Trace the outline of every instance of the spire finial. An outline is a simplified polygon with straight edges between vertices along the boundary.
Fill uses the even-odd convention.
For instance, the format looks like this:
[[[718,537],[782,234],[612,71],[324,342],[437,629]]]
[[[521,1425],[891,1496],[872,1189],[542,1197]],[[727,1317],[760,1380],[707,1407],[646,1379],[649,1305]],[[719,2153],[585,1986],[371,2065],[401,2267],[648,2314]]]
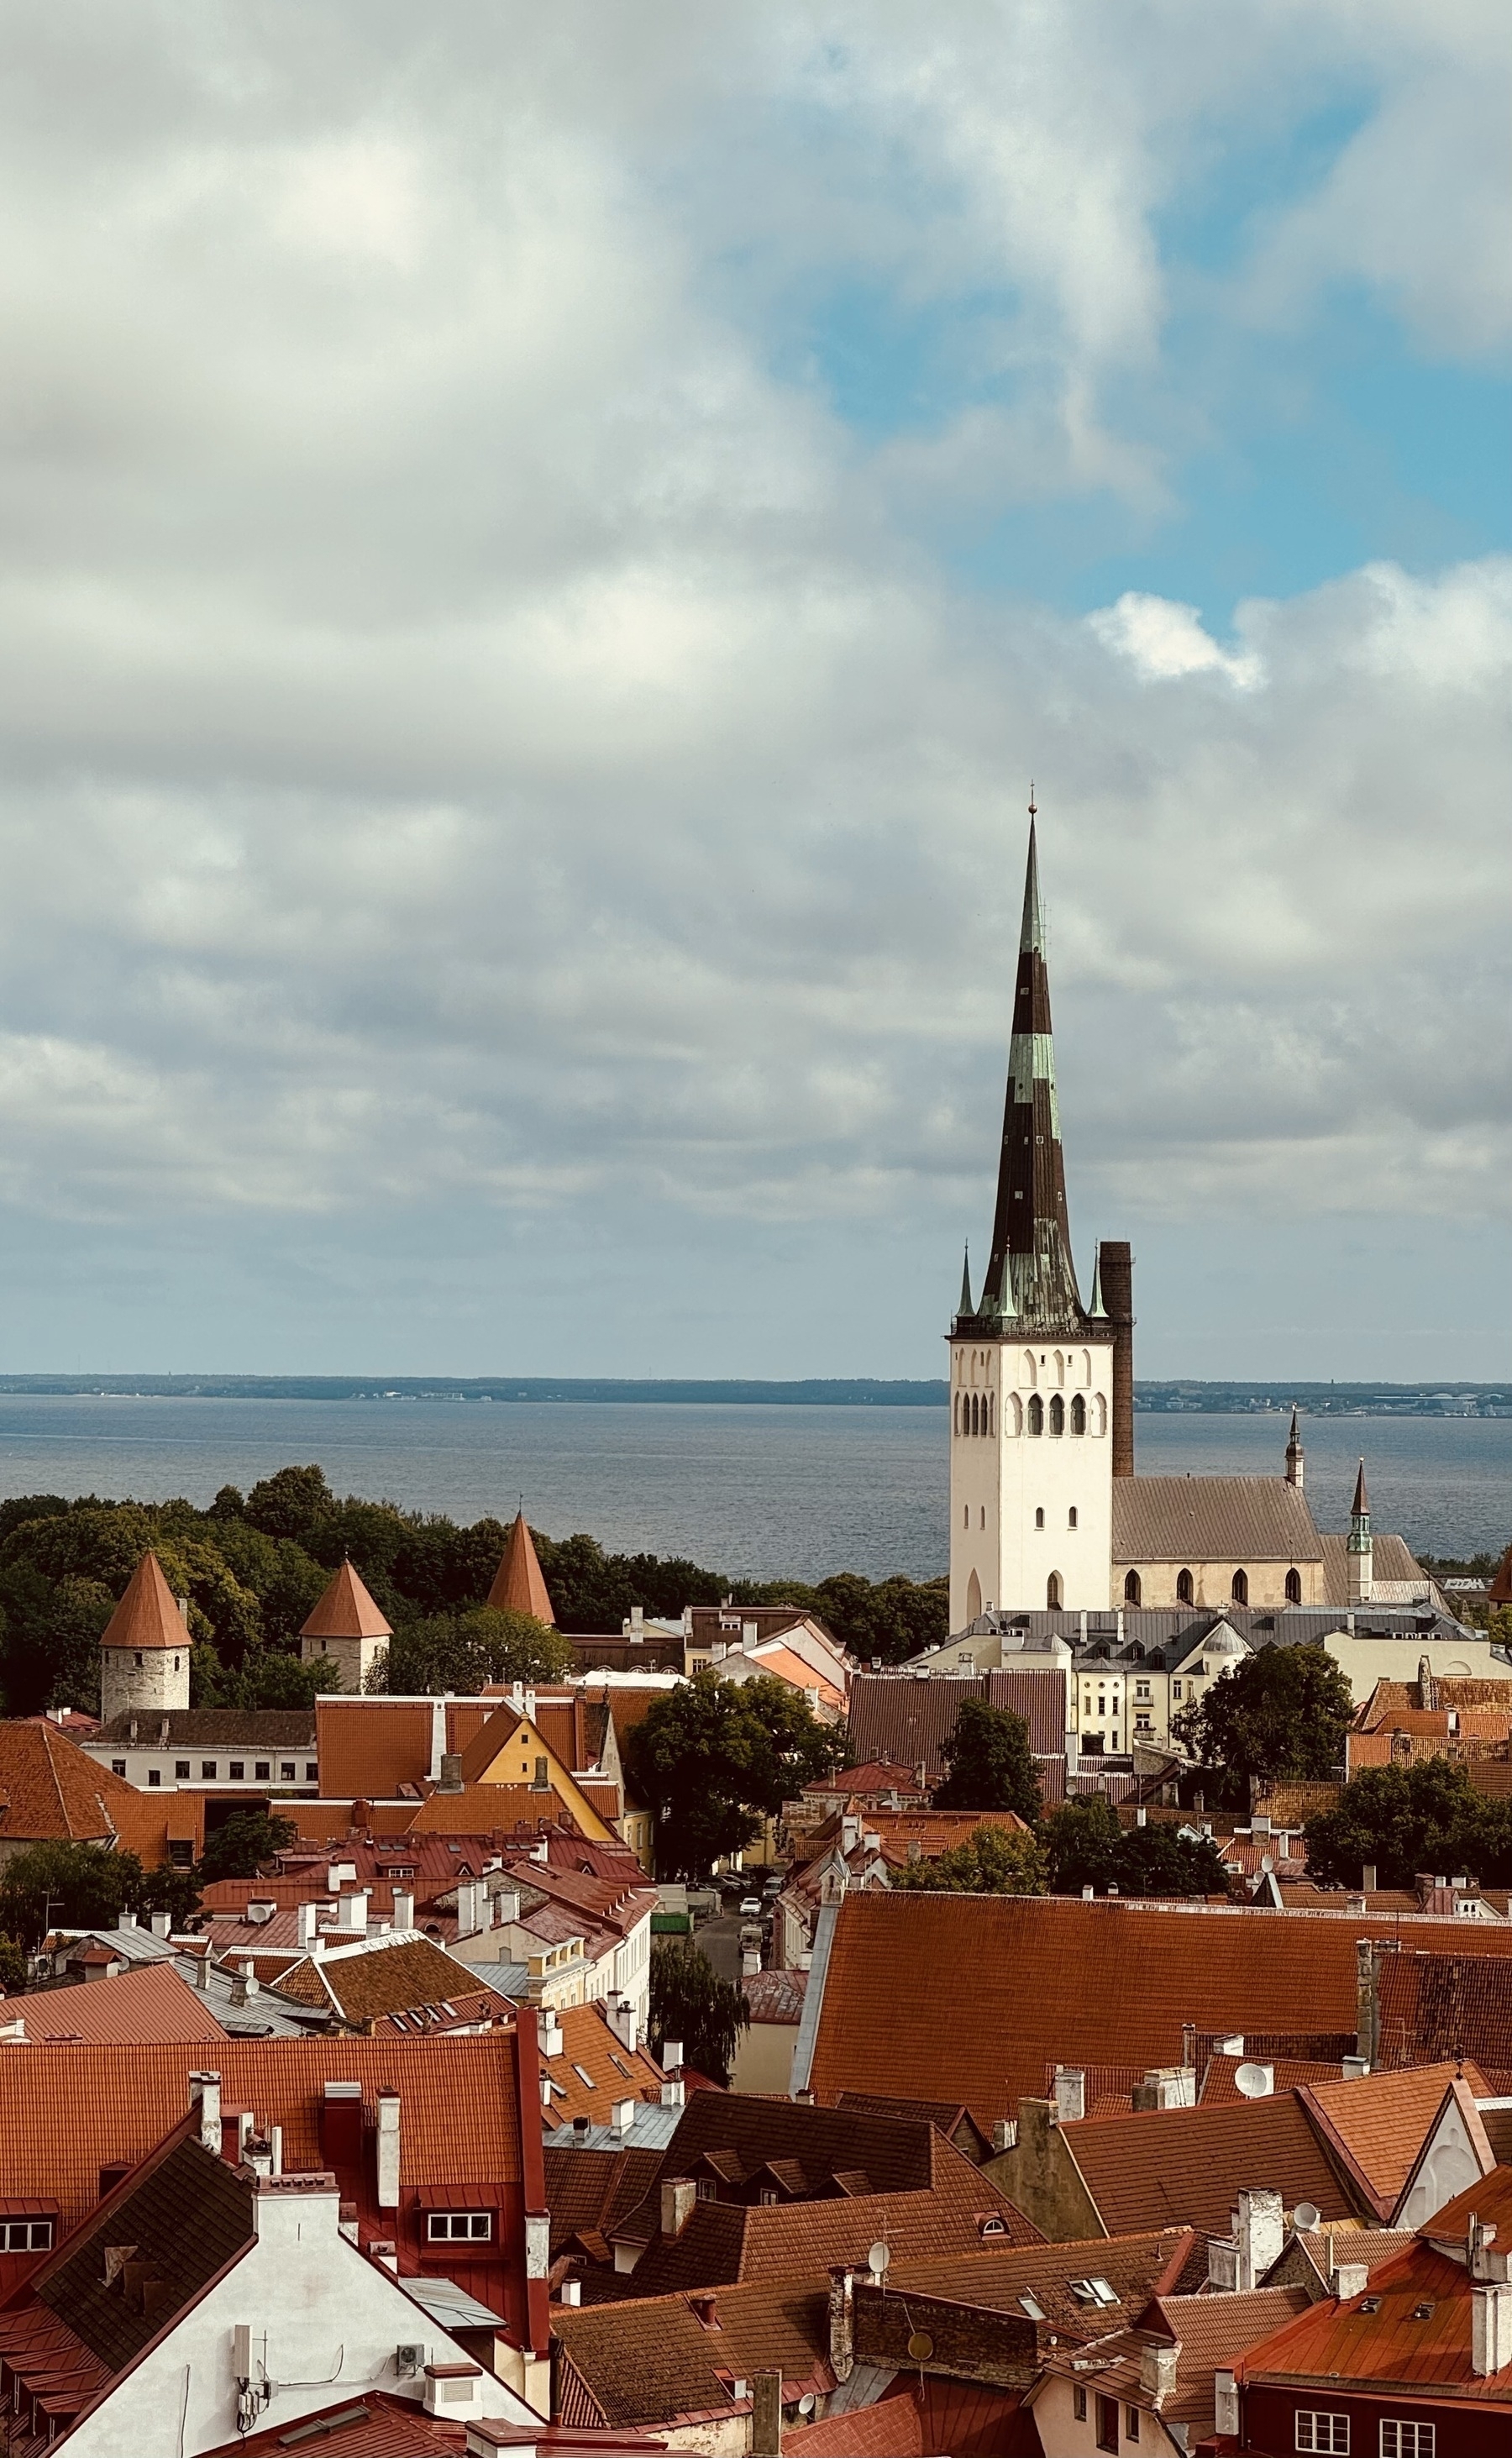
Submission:
[[[1037,816],[1037,807],[1035,800],[1035,781],[1031,779],[1028,803],[1027,808],[1032,823]]]
[[[969,1244],[967,1243],[964,1250],[963,1280],[959,1313],[964,1317],[970,1317],[974,1312],[970,1283],[969,1263]]]

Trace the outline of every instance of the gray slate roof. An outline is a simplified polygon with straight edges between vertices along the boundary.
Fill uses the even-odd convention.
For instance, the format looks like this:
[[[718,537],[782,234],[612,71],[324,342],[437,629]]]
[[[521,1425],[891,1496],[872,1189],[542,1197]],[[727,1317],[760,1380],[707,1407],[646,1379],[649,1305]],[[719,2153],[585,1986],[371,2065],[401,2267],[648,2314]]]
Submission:
[[[142,1710],[123,1714],[101,1725],[93,1740],[130,1743],[132,1722],[136,1724],[136,1745],[224,1750],[314,1751],[316,1738],[314,1710],[191,1709],[162,1712]],[[159,1745],[158,1733],[167,1735]]]
[[[1119,1563],[1232,1561],[1237,1566],[1259,1561],[1315,1562],[1321,1558],[1321,1542],[1303,1493],[1284,1479],[1272,1476],[1138,1476],[1112,1480],[1112,1558]]]

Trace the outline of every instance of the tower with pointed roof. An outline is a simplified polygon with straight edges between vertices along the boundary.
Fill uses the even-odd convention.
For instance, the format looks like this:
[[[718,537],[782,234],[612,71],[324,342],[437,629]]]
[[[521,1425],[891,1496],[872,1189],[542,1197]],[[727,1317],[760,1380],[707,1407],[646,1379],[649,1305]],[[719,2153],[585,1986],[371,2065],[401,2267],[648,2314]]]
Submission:
[[[1374,1591],[1374,1547],[1363,1458],[1360,1458],[1352,1505],[1350,1531],[1347,1543],[1349,1602],[1353,1606],[1372,1602]]]
[[[339,1668],[342,1691],[355,1695],[363,1694],[387,1657],[392,1632],[382,1612],[349,1559],[342,1559],[300,1631],[300,1657],[307,1662],[327,1658]]]
[[[509,1529],[505,1551],[487,1599],[488,1608],[524,1613],[549,1626],[555,1627],[554,1612],[523,1507]]]
[[[1287,1482],[1299,1491],[1303,1489],[1305,1477],[1304,1450],[1300,1437],[1297,1407],[1294,1406],[1285,1455],[1285,1473]]]
[[[1096,1276],[1090,1304],[1083,1306],[1071,1252],[1054,1067],[1033,799],[992,1239],[982,1288],[973,1301],[968,1270],[950,1334],[951,1458],[950,1622],[960,1631],[988,1609],[1106,1609],[1109,1603],[1115,1325],[1106,1310]]]
[[[187,1626],[187,1601],[176,1600],[155,1553],[149,1551],[142,1558],[101,1637],[101,1718],[105,1721],[129,1714],[156,1715],[189,1708],[192,1636]]]

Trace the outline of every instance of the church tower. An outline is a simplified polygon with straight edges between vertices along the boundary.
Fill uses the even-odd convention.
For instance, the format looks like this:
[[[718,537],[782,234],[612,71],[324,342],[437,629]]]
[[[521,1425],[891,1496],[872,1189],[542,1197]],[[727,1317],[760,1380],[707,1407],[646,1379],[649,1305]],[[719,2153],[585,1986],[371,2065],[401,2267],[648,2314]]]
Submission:
[[[968,1266],[950,1335],[951,1455],[950,1628],[959,1632],[987,1609],[1107,1609],[1110,1600],[1115,1325],[1105,1307],[1097,1275],[1089,1307],[1082,1306],[1070,1249],[1032,804],[1004,1126],[991,1248],[980,1296],[973,1302]]]

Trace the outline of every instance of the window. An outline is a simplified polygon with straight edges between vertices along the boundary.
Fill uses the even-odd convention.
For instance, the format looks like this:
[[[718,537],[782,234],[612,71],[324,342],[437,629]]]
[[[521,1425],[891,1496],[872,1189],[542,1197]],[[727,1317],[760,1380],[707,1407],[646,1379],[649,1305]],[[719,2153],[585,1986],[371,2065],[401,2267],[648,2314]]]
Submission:
[[[1140,1606],[1142,1595],[1142,1588],[1140,1576],[1137,1571],[1131,1570],[1127,1573],[1124,1588],[1125,1604],[1136,1607]]]
[[[280,1761],[280,1778],[281,1781],[291,1782],[296,1780],[297,1772],[296,1761]]]
[[[265,1781],[270,1778],[271,1768],[269,1761],[256,1761],[254,1767],[255,1779],[260,1781]]]
[[[1433,2422],[1383,2419],[1380,2425],[1380,2458],[1436,2458],[1436,2427]]]
[[[1078,1525],[1078,1510],[1074,1506],[1069,1509],[1067,1522],[1068,1529],[1072,1531],[1076,1530]]]
[[[696,2200],[711,2202],[716,2199],[716,2186],[714,2178],[704,2177],[696,2181]]]
[[[186,1759],[175,1760],[175,1775],[176,1780],[186,1780],[190,1778],[191,1772],[191,1761]]]
[[[1178,1574],[1176,1584],[1176,1596],[1179,1603],[1190,1605],[1193,1602],[1193,1579],[1190,1569],[1183,1569]]]
[[[232,1760],[228,1765],[228,1780],[233,1781],[244,1781],[244,1771],[245,1761],[238,1760]]]
[[[53,2222],[51,2218],[9,2219],[0,2223],[0,2249],[10,2253],[48,2251],[52,2250]]]
[[[1073,1436],[1085,1435],[1087,1426],[1087,1412],[1085,1400],[1078,1394],[1072,1400],[1070,1411],[1070,1429]]]
[[[1136,2444],[1140,2441],[1140,2409],[1134,2405],[1126,2405],[1125,2415],[1125,2427],[1126,2438],[1129,2443]]]
[[[1135,1686],[1135,1696],[1138,1700],[1150,1700],[1151,1697],[1151,1687],[1149,1679],[1137,1679]]]
[[[1047,2317],[1046,2309],[1032,2292],[1025,2291],[1020,2294],[1018,2301],[1024,2312],[1033,2321],[1045,2321]]]
[[[139,1651],[135,1654],[135,1663],[137,1669],[142,1669],[144,1662],[143,1653]]]
[[[201,1760],[201,1780],[208,1781],[216,1781],[217,1773],[217,1762],[214,1760]]]
[[[778,2201],[779,2198],[776,2188],[761,2188],[759,2194],[759,2202],[762,2207],[775,2206]]]
[[[1080,2421],[1086,2420],[1087,2413],[1087,2396],[1085,2386],[1074,2384],[1072,2392],[1073,2411],[1074,2417]]]
[[[1231,1591],[1232,1601],[1241,1605],[1247,1605],[1249,1600],[1249,1588],[1247,1574],[1241,1568],[1233,1573]]]
[[[492,2235],[492,2214],[488,2212],[432,2212],[427,2214],[427,2240],[431,2242],[488,2241]]]
[[[1037,1530],[1043,1530],[1045,1526],[1045,1510],[1041,1508],[1036,1510],[1035,1516],[1035,1525]]]
[[[1096,2444],[1098,2450],[1116,2453],[1119,2448],[1119,2402],[1115,2399],[1099,2393],[1097,2400],[1097,2424]]]
[[[305,1781],[310,1782],[317,1782],[319,1779],[319,1768],[316,1762],[306,1762],[305,1769]]]
[[[1049,1408],[1049,1431],[1052,1436],[1062,1436],[1065,1430],[1065,1406],[1060,1394],[1051,1397]]]
[[[1288,1570],[1285,1581],[1285,1596],[1288,1603],[1294,1605],[1300,1605],[1302,1601],[1302,1585],[1299,1572],[1295,1567]]]
[[[963,1506],[963,1524],[965,1529],[969,1529],[969,1505]]]
[[[124,1779],[127,1774],[127,1762],[125,1759],[112,1759],[112,1772],[116,1776]]]
[[[1040,1436],[1044,1433],[1045,1417],[1044,1405],[1038,1393],[1033,1393],[1029,1400],[1026,1412],[1027,1432],[1031,1436]]]
[[[1180,1700],[1183,1697],[1183,1684],[1181,1678],[1177,1677],[1171,1681],[1171,1696],[1173,1700]]]
[[[1297,2410],[1295,2417],[1295,2447],[1298,2451],[1328,2453],[1330,2458],[1348,2458],[1350,2448],[1349,2418],[1346,2413],[1323,2411]]]
[[[161,1784],[161,1770],[154,1766],[148,1772],[147,1781],[150,1788],[159,1788]]]
[[[1059,1573],[1052,1573],[1047,1579],[1046,1588],[1046,1610],[1057,1611],[1063,1607],[1063,1583]]]

